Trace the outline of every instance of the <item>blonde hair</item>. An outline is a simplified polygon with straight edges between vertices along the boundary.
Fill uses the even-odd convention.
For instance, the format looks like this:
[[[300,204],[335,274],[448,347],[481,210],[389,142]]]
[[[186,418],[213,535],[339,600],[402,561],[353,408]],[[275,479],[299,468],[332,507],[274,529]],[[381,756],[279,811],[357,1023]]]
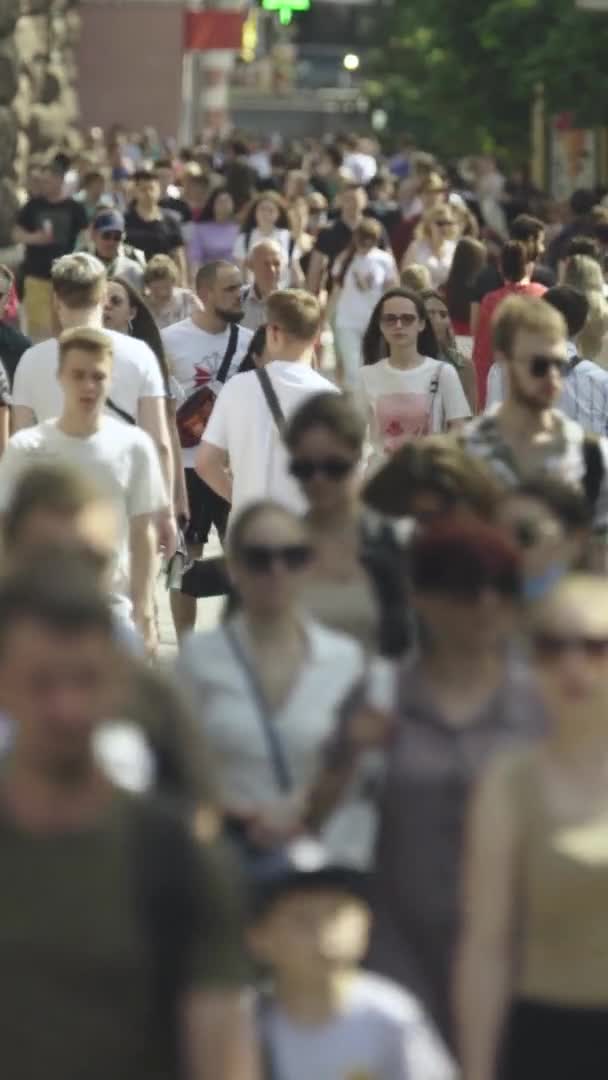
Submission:
[[[150,259],[145,268],[143,278],[145,286],[153,282],[169,280],[175,286],[178,281],[178,272],[176,264],[170,256],[162,254],[157,254]]]
[[[584,327],[577,337],[576,342],[579,353],[586,359],[594,360],[602,351],[605,336],[608,331],[608,304],[602,292],[594,290],[586,293],[586,297],[588,304],[588,312]]]
[[[413,263],[403,269],[400,275],[400,282],[403,287],[412,289],[418,292],[421,292],[432,288],[432,281],[430,273],[427,267],[422,264]]]
[[[113,357],[113,343],[109,335],[100,330],[92,328],[75,328],[63,332],[59,339],[59,354],[58,365],[61,370],[68,353],[72,350],[77,349],[93,354]]]
[[[494,351],[500,352],[507,356],[511,355],[517,333],[521,331],[533,334],[544,334],[556,341],[567,338],[567,327],[562,314],[555,308],[541,299],[527,296],[509,296],[499,306],[492,321],[492,343]]]
[[[309,342],[314,340],[319,330],[321,319],[321,313],[319,304],[315,297],[306,291],[298,289],[278,290],[271,294],[266,304],[267,318],[267,325],[275,324],[288,336],[302,342]]]
[[[55,295],[66,307],[76,310],[93,308],[102,302],[107,278],[104,264],[96,257],[83,251],[58,258],[53,264],[51,273],[52,285]]]
[[[563,283],[586,294],[595,291],[603,291],[604,281],[602,271],[596,260],[587,255],[576,254],[569,257],[565,265]]]

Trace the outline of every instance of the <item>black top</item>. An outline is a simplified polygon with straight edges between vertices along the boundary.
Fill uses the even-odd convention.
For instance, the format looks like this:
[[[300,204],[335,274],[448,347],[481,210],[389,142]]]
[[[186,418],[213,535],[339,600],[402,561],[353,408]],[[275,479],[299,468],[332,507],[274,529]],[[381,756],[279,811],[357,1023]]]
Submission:
[[[126,236],[127,242],[135,248],[143,251],[147,260],[158,254],[170,254],[176,249],[183,246],[183,239],[180,228],[179,219],[171,210],[162,209],[160,218],[149,221],[144,220],[138,213],[134,205],[125,214]]]
[[[4,388],[8,393],[8,382],[5,389],[2,385],[3,378],[7,375],[11,385],[13,381],[16,368],[21,356],[32,344],[29,338],[11,326],[0,322],[0,360],[3,365],[0,369],[0,402],[4,397]]]
[[[160,199],[159,204],[163,209],[169,210],[176,214],[182,223],[189,222],[192,218],[191,210],[187,202],[180,198],[167,196]]]
[[[43,245],[27,246],[23,267],[24,275],[50,280],[52,264],[58,258],[73,251],[80,232],[88,226],[86,210],[82,203],[72,198],[67,198],[57,202],[51,202],[43,197],[36,197],[29,200],[21,210],[16,222],[22,229],[32,232],[46,228],[46,222],[50,222],[52,226],[51,242]]]

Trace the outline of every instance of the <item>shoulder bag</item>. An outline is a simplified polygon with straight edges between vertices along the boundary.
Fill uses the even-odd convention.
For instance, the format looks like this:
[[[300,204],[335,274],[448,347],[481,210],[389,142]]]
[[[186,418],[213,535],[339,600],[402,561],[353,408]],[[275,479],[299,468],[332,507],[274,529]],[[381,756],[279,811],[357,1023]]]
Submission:
[[[199,445],[215,403],[217,395],[208,384],[196,389],[178,409],[176,415],[176,422],[181,446],[185,449],[192,449]],[[230,326],[230,332],[225,354],[216,377],[213,381],[224,384],[228,376],[231,364],[236,351],[239,333],[239,325],[233,322]]]

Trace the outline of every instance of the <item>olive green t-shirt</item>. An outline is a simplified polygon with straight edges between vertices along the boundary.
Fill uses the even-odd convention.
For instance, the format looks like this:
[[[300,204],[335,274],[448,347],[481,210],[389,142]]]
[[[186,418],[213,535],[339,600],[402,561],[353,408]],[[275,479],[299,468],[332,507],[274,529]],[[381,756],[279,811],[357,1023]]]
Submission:
[[[137,810],[135,798],[117,791],[103,820],[93,828],[58,834],[32,834],[20,830],[0,816],[0,1073],[11,1080],[172,1080],[171,1071],[158,1065],[161,1059],[153,971],[153,946],[136,900],[133,834]],[[204,864],[200,878],[201,929],[188,961],[188,982],[195,988],[240,986],[246,977],[234,892],[224,880],[219,860],[199,849]]]

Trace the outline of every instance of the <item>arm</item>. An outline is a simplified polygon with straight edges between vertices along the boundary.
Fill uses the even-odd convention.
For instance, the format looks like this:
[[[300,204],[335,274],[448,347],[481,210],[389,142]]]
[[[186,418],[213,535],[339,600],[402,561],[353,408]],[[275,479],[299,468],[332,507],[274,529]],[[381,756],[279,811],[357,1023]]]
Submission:
[[[188,518],[190,513],[186,486],[184,469],[182,465],[181,448],[176,421],[176,404],[174,399],[167,399],[167,420],[171,442],[174,478],[173,483],[173,502],[176,519],[183,517]]]
[[[512,987],[513,941],[517,851],[517,829],[510,787],[510,774],[513,759],[504,755],[494,760],[482,779],[473,802],[465,862],[462,930],[456,965],[455,994],[455,1009],[464,1080],[494,1080],[497,1052]]]
[[[202,990],[190,992],[183,1003],[181,1013],[187,1080],[262,1080],[259,1066],[253,1004],[249,995],[244,990]]]
[[[22,244],[26,246],[47,246],[49,243],[49,236],[45,230],[34,230],[32,231],[25,229],[21,226],[15,224],[12,234],[13,241],[17,244]]]
[[[479,302],[472,302],[470,308],[470,323],[471,335],[475,337],[479,320],[480,304]]]
[[[307,289],[317,297],[321,290],[323,277],[327,264],[327,259],[325,255],[317,249],[313,250],[309,264],[307,279]]]
[[[177,540],[173,508],[174,492],[174,466],[173,451],[167,416],[166,397],[140,397],[138,405],[138,425],[151,437],[157,451],[168,496],[168,509],[159,514],[159,542],[168,558],[174,553]]]
[[[154,650],[155,626],[153,600],[153,593],[156,564],[157,536],[154,515],[148,514],[140,514],[130,519],[130,592],[134,610],[134,622],[143,635],[147,651]]]
[[[213,490],[230,503],[232,499],[232,482],[227,472],[229,461],[227,452],[211,443],[203,441],[198,449],[195,465],[196,472]]]
[[[179,273],[179,279],[178,284],[182,286],[187,287],[189,283],[188,272],[185,249],[183,245],[181,245],[173,249],[170,254],[178,269]]]

